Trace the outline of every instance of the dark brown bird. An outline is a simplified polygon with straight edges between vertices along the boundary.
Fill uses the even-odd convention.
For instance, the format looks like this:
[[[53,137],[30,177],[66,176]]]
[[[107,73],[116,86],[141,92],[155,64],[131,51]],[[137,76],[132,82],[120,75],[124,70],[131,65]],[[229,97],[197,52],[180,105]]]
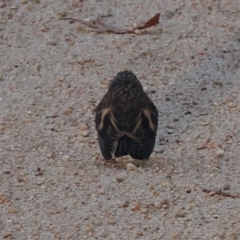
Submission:
[[[132,72],[128,71],[122,71],[117,74],[111,82],[107,92],[96,108],[95,122],[98,135],[99,145],[104,158],[106,159],[117,158],[122,156],[129,155],[134,159],[145,160],[149,158],[153,150],[155,143],[156,134],[158,126],[158,113],[157,109],[151,100],[144,91],[140,82]]]

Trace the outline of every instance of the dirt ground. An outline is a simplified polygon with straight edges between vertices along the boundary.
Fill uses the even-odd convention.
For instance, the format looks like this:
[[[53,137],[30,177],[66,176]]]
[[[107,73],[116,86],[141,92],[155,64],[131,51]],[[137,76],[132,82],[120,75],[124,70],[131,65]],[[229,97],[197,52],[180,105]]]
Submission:
[[[192,240],[199,239],[240,240],[240,117],[240,0],[205,0],[199,1],[171,0],[133,1],[101,0],[70,0],[66,1],[44,0],[0,0],[0,225],[0,239],[37,240],[66,239],[187,239]],[[144,163],[126,158],[113,163],[104,163],[97,142],[93,110],[106,91],[110,80],[120,71],[127,68],[133,70],[160,111],[159,127],[155,149],[149,161]],[[129,27],[136,23],[147,20],[158,12],[161,13],[160,24],[139,35],[128,34],[124,35],[97,33],[80,24],[58,19],[65,16],[75,18],[92,19],[101,16],[109,23]]]

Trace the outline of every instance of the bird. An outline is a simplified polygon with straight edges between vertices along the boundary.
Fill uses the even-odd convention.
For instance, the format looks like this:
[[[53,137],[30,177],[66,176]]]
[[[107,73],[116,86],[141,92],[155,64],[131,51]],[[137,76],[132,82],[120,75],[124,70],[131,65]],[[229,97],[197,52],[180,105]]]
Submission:
[[[144,91],[143,86],[134,73],[128,70],[126,70],[117,73],[117,74],[110,82],[107,92],[97,106],[95,110],[95,125],[98,135],[99,146],[103,156],[106,160],[115,159],[123,156],[130,155],[132,159],[143,160],[148,160],[154,148],[157,130],[158,128],[158,110],[152,101]]]

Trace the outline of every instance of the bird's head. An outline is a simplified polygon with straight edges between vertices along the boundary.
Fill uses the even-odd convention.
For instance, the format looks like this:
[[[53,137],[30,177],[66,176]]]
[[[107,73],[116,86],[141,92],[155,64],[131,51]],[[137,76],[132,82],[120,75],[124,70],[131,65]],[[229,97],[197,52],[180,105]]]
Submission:
[[[134,73],[128,70],[123,71],[119,72],[118,72],[114,79],[111,82],[109,88],[110,91],[114,91],[117,88],[119,88],[127,90],[136,89],[136,87],[139,91],[143,89],[142,86],[142,85]]]

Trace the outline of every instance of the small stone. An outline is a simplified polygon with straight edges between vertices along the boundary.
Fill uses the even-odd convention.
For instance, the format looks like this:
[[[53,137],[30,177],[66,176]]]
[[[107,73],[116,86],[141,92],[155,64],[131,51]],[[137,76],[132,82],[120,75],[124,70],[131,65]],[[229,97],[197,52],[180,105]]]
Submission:
[[[49,28],[44,26],[42,28],[41,26],[41,31],[44,32],[49,32]]]
[[[136,35],[141,35],[142,33],[142,31],[138,29],[135,29],[134,31]]]
[[[132,163],[128,163],[126,166],[128,171],[133,171],[137,169],[137,167]]]
[[[26,175],[22,172],[20,172],[17,176],[18,183],[19,182],[23,182],[24,180],[24,176]]]
[[[54,153],[48,153],[47,156],[47,158],[53,158],[54,157]]]
[[[211,193],[210,191],[208,195],[211,197],[217,194],[213,191],[211,191]]]
[[[13,10],[17,10],[19,8],[16,6],[11,6],[10,9]]]
[[[119,183],[123,182],[125,180],[123,178],[119,177],[115,179],[117,180],[116,181]]]
[[[85,230],[89,237],[90,236],[92,235],[94,230],[92,226],[86,226]]]
[[[87,110],[91,108],[89,107],[92,106],[88,103],[85,103],[83,106],[83,110]]]
[[[188,214],[182,209],[180,209],[176,212],[175,217],[176,218],[182,218],[186,216]]]
[[[67,14],[64,10],[63,12],[59,12],[58,15],[59,17],[64,18],[62,17],[67,17]]]
[[[222,149],[218,149],[216,152],[217,156],[223,156],[224,154],[224,150]]]
[[[89,138],[85,137],[81,137],[80,136],[79,141],[83,143],[89,142]]]
[[[138,27],[138,26],[135,22],[133,25],[133,29],[137,29]]]
[[[69,109],[65,109],[63,112],[64,115],[70,115],[73,111],[73,109],[71,108],[67,108]]]
[[[140,236],[144,236],[144,233],[143,232],[138,230],[137,233],[138,238]]]
[[[105,80],[101,80],[100,83],[103,85],[107,85],[108,86],[110,82],[108,79],[103,79]]]
[[[6,7],[6,3],[4,2],[0,2],[0,8],[2,8]]]
[[[55,46],[57,45],[57,41],[54,39],[49,39],[47,42],[48,45]]]
[[[82,130],[88,130],[88,126],[84,123],[80,123],[79,125],[79,129]]]
[[[8,210],[8,213],[18,213],[18,210],[16,208],[12,207],[11,206]]]
[[[144,86],[143,88],[145,92],[146,91],[148,90],[148,86]]]
[[[148,214],[149,213],[149,209],[147,208],[143,208],[141,211],[142,214]]]
[[[231,92],[235,94],[238,94],[240,92],[236,89],[232,89],[232,91]]]
[[[151,185],[149,188],[149,190],[153,191],[155,189],[154,186]]]
[[[81,133],[82,136],[85,137],[89,136],[90,133],[89,130],[83,130]]]
[[[230,190],[231,186],[230,188],[230,184],[226,183],[223,185],[223,190],[228,191],[226,190]]]
[[[99,191],[99,194],[104,195],[105,193],[105,191],[102,187]]]
[[[160,209],[162,208],[163,204],[163,202],[155,202],[154,205],[155,208]]]
[[[232,102],[231,102],[228,104],[229,108],[236,108],[237,106],[238,105]]]
[[[122,205],[122,207],[127,208],[129,205],[129,201],[125,201]]]

